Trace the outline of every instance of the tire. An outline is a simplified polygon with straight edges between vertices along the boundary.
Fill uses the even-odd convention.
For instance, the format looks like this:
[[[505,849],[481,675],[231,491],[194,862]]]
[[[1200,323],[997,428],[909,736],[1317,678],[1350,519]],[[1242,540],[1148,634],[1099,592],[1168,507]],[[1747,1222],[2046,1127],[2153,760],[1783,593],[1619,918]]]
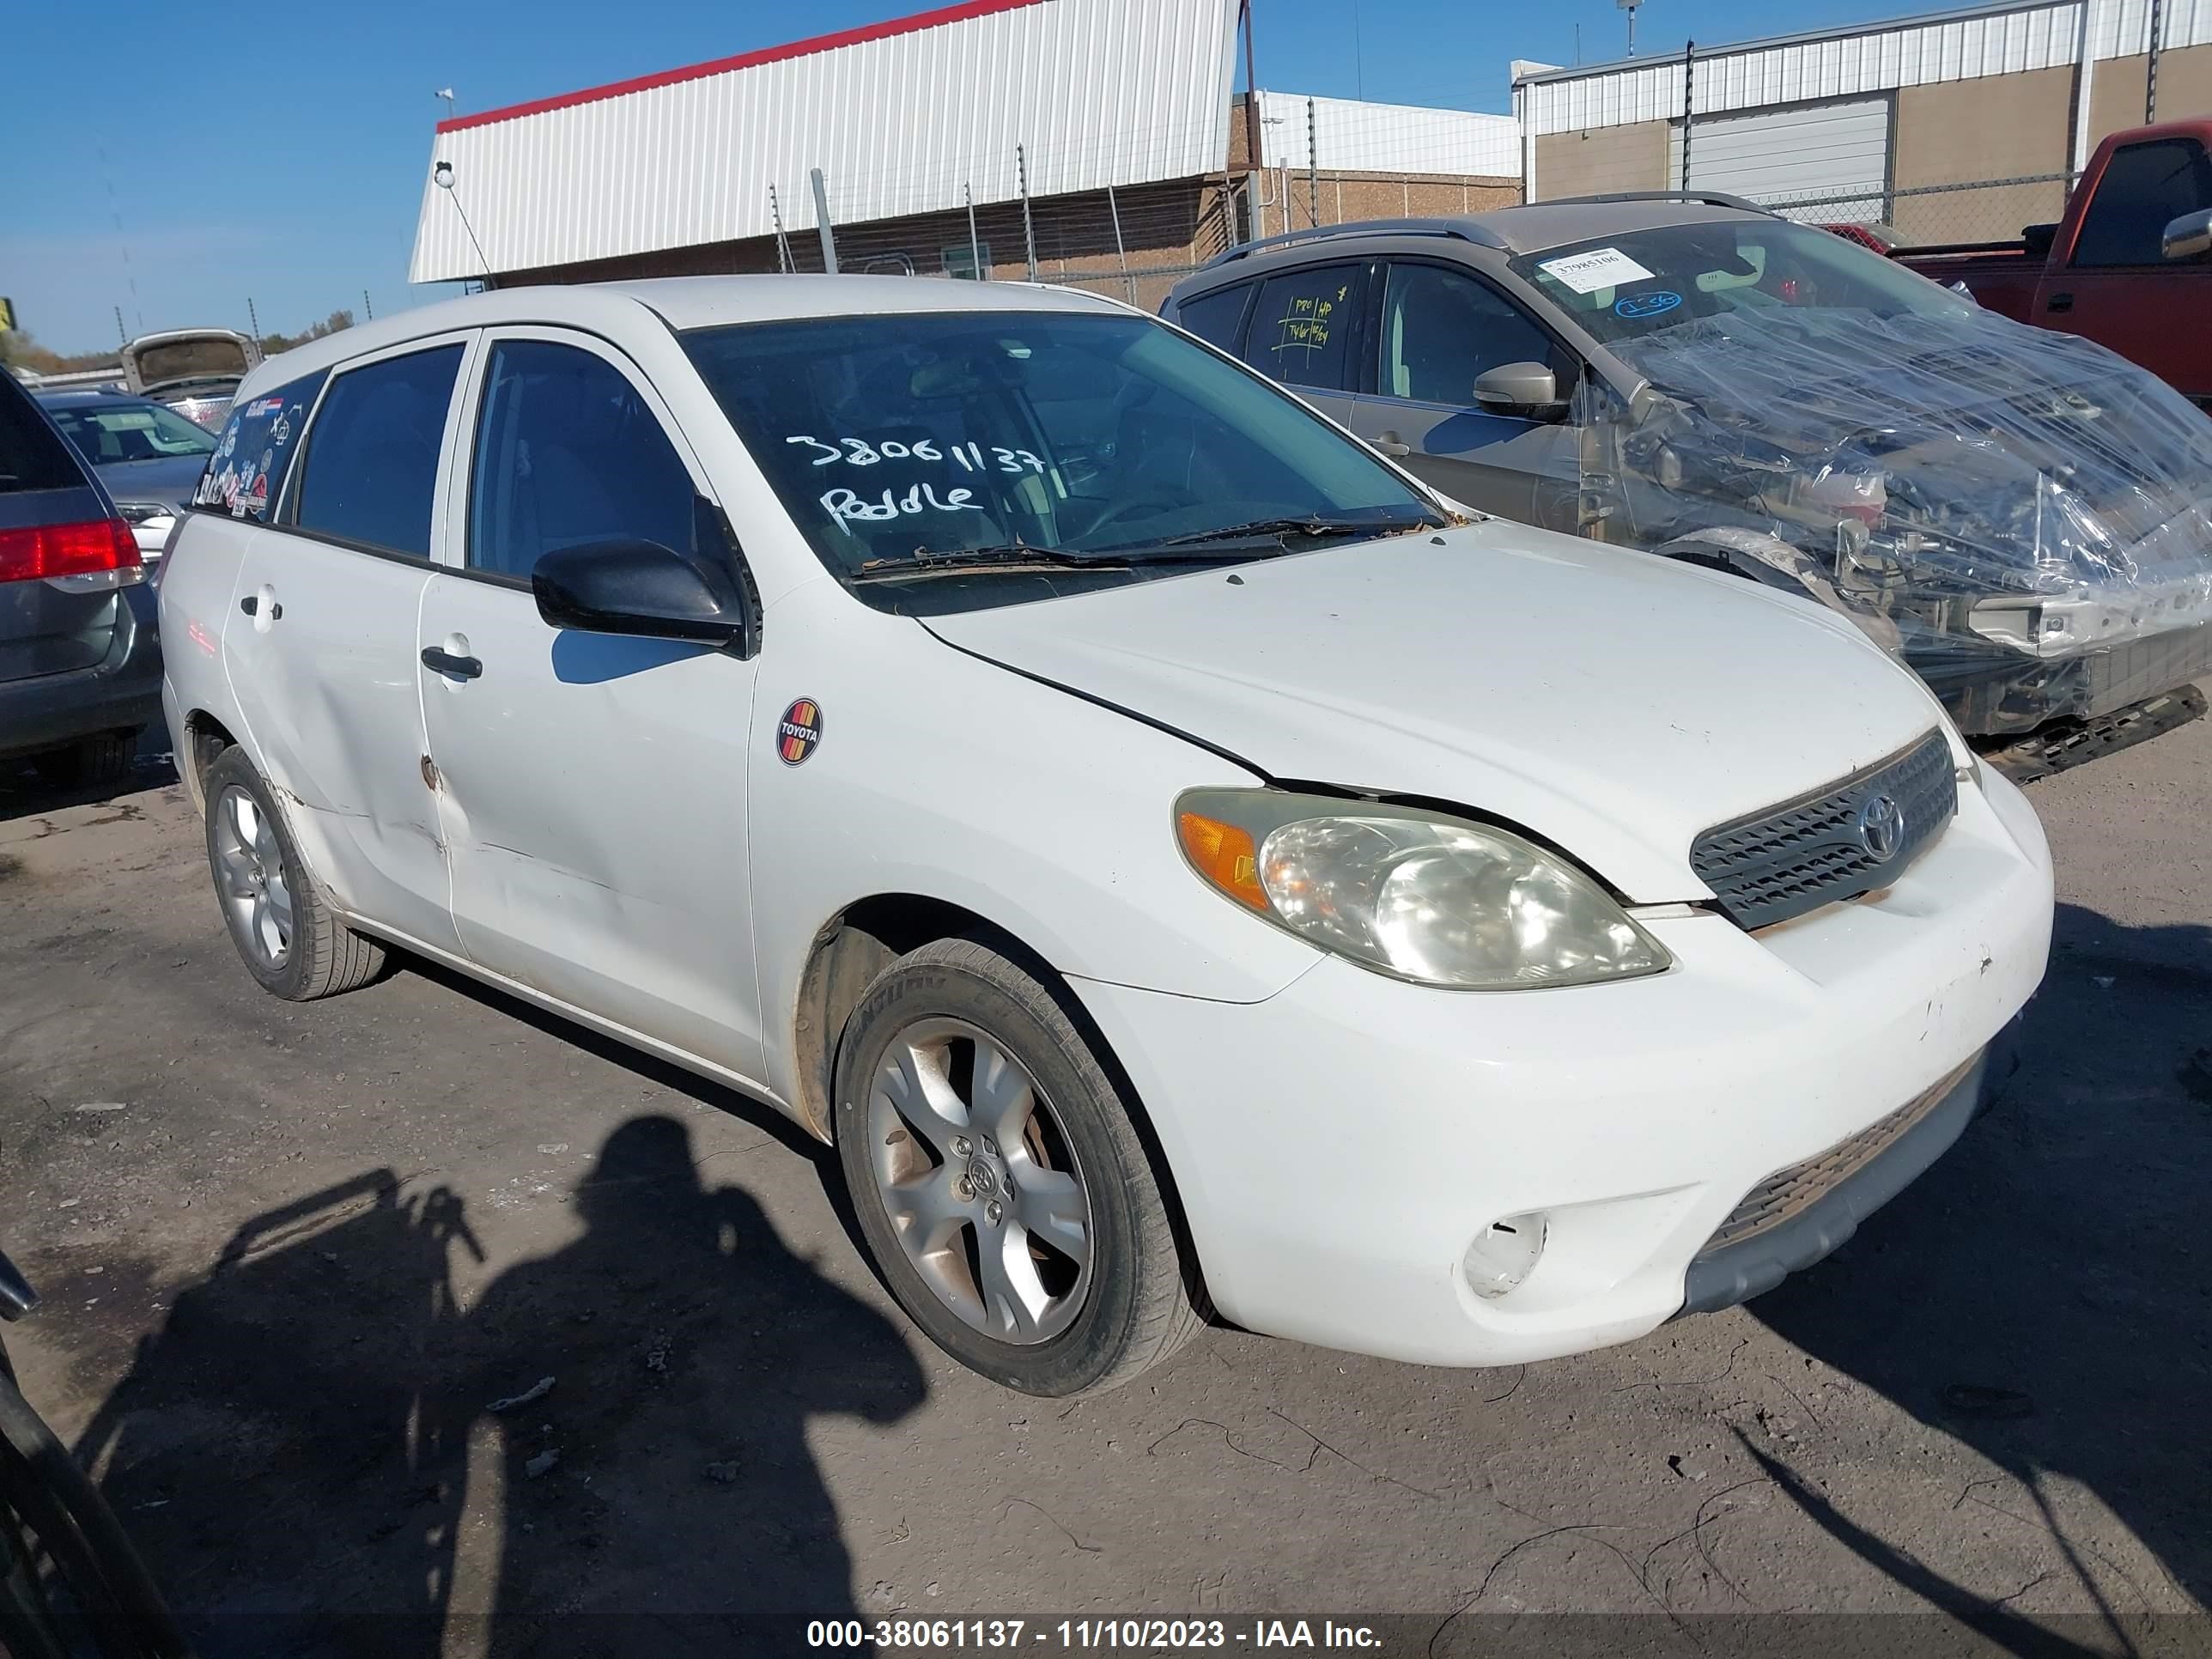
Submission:
[[[130,772],[138,733],[135,731],[105,733],[79,741],[64,749],[45,752],[33,757],[33,765],[42,781],[56,789],[75,789],[119,781]]]
[[[947,939],[895,960],[870,983],[844,1028],[836,1063],[836,1142],[857,1220],[887,1285],[915,1323],[951,1357],[985,1376],[1024,1393],[1056,1398],[1103,1391],[1126,1382],[1172,1354],[1205,1323],[1154,1169],[1124,1097],[1053,992],[1002,954],[975,940]],[[988,1131],[1006,1129],[1004,1147]]]
[[[287,1000],[307,1001],[355,989],[375,978],[386,960],[384,946],[346,927],[327,905],[267,784],[240,748],[226,748],[205,775],[206,840],[210,866],[220,909],[242,962],[264,989]]]

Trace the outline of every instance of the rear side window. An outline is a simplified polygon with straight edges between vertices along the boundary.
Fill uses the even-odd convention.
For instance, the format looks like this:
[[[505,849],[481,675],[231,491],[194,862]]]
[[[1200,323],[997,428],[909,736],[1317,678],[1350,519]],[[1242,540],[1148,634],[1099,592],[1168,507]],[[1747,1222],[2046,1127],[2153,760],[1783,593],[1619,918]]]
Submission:
[[[2161,239],[2165,226],[2174,218],[2212,205],[2212,168],[2200,143],[2177,138],[2123,147],[2114,152],[2092,196],[2071,260],[2079,268],[2156,264],[2162,262]]]
[[[283,486],[303,435],[307,416],[328,374],[319,370],[240,404],[234,403],[222,434],[195,491],[192,505],[225,512],[256,523],[267,523],[271,505],[281,499]]]
[[[1179,307],[1175,320],[1181,327],[1234,356],[1240,344],[1244,313],[1252,291],[1250,283],[1241,283],[1196,297]]]
[[[0,371],[0,378],[10,381],[0,386],[0,494],[82,488],[86,478],[63,441],[30,398]]]
[[[1349,264],[1311,268],[1270,278],[1261,284],[1247,334],[1244,360],[1284,384],[1334,391],[1352,391],[1350,376],[1355,359],[1352,341],[1358,331],[1365,274],[1362,266]]]
[[[696,485],[656,416],[623,374],[597,355],[556,342],[518,341],[497,343],[491,355],[476,446],[466,562],[470,568],[526,579],[546,551],[603,540],[641,538],[680,552],[692,551]]]
[[[458,343],[380,361],[334,377],[309,434],[292,523],[302,530],[365,548],[427,558],[430,550],[434,500],[442,434],[462,353]]]

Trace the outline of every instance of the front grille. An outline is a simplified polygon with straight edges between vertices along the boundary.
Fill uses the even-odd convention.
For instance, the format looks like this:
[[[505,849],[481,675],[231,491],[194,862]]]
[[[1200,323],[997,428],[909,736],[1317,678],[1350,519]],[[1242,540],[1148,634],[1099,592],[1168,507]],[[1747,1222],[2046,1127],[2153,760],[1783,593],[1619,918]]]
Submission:
[[[1698,1261],[1764,1232],[1796,1215],[1863,1169],[1947,1099],[1979,1059],[1978,1054],[1898,1110],[1824,1152],[1776,1173],[1757,1185],[1741,1202],[1698,1252]]]
[[[1957,809],[1957,780],[1948,745],[1941,732],[1930,733],[1913,746],[1813,794],[1705,831],[1692,843],[1692,870],[1712,890],[1723,912],[1747,929],[1765,926],[1888,885],[1947,825]],[[1885,796],[1896,807],[1893,832],[1885,848],[1881,831],[1889,815],[1875,811],[1873,804]]]

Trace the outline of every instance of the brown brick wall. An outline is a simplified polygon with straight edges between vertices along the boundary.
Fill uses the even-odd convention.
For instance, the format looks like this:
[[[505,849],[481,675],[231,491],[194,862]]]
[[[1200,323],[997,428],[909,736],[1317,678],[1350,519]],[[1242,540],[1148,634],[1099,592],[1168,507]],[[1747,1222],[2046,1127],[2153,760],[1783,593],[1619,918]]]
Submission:
[[[2069,166],[2073,69],[2059,68],[1899,89],[1893,164],[1894,185],[1899,188],[2064,172]],[[2056,183],[1897,198],[1893,218],[1908,243],[2008,239],[2027,223],[2052,220],[2063,210],[2064,185]]]
[[[2098,63],[2092,81],[2090,132],[2093,143],[2114,131],[2142,124],[2148,58],[2139,55]],[[2165,120],[2212,115],[2212,45],[2161,51],[2159,61],[2158,119]]]
[[[1540,201],[1571,196],[1668,188],[1668,124],[1663,120],[1546,135],[1536,138],[1535,198]]]

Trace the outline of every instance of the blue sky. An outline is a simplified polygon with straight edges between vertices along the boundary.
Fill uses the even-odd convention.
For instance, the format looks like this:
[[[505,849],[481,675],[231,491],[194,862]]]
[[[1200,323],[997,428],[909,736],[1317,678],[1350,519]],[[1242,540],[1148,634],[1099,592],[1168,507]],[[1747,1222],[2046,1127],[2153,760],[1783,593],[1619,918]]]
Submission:
[[[364,287],[380,314],[438,295],[404,281],[421,180],[440,110],[433,89],[451,85],[465,112],[897,16],[921,8],[918,0],[815,0],[800,6],[651,0],[616,7],[579,0],[391,0],[369,7],[298,4],[232,15],[169,0],[111,0],[95,8],[56,3],[16,8],[4,30],[10,67],[0,112],[0,293],[13,297],[21,325],[53,349],[81,351],[114,343],[116,305],[129,331],[203,323],[245,327],[250,295],[264,330],[295,331],[341,306],[360,310]],[[1260,82],[1284,90],[1494,110],[1508,108],[1510,59],[1574,62],[1577,27],[1583,62],[1620,56],[1625,25],[1613,0],[1551,0],[1539,6],[1431,0],[1255,0]],[[1639,49],[1653,50],[1936,9],[1935,0],[1647,0],[1638,21]]]

